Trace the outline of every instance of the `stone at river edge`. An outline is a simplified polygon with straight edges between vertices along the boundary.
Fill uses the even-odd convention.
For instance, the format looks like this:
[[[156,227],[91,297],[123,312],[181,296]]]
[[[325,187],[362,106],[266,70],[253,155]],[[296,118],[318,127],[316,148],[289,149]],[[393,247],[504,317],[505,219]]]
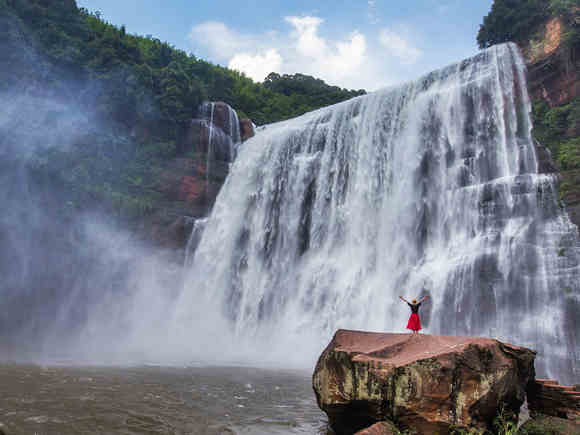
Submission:
[[[451,428],[474,428],[489,429],[502,406],[505,412],[517,414],[525,398],[526,387],[534,375],[534,351],[485,338],[432,336],[428,335],[394,334],[339,330],[318,360],[313,377],[313,385],[319,406],[328,416],[330,425],[337,434],[352,434],[381,421],[392,421],[400,428],[413,430],[423,434],[447,434]]]

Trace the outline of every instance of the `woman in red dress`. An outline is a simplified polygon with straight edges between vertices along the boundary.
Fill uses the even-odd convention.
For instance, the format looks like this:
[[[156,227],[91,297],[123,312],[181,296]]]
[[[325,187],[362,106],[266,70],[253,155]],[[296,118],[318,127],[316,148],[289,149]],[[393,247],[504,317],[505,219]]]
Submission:
[[[419,332],[418,331],[422,329],[418,312],[420,306],[429,296],[425,296],[418,302],[415,298],[410,302],[405,299],[401,296],[399,296],[401,300],[407,303],[411,309],[411,315],[407,325],[407,329],[414,331],[411,333],[415,334]]]

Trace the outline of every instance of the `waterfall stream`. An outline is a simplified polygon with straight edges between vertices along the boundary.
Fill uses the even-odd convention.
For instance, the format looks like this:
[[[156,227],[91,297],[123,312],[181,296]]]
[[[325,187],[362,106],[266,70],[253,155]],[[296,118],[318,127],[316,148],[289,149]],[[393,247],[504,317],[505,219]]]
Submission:
[[[429,74],[416,81],[363,96],[286,121],[268,126],[242,147],[216,203],[193,258],[174,318],[177,325],[188,328],[194,305],[207,316],[212,310],[212,338],[231,330],[235,337],[249,338],[269,349],[284,349],[299,344],[302,353],[318,352],[338,327],[403,332],[409,310],[397,297],[431,296],[421,309],[426,333],[435,334],[491,336],[538,350],[537,373],[565,381],[577,379],[579,358],[580,278],[578,230],[569,220],[558,199],[555,175],[539,174],[531,134],[530,108],[523,61],[514,44],[503,44],[481,52],[474,57]]]

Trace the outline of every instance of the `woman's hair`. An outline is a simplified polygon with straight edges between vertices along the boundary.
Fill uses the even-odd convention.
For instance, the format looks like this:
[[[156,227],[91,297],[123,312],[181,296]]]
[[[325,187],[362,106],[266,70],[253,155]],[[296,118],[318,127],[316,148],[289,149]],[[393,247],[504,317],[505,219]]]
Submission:
[[[412,304],[417,304],[417,302],[418,304],[417,299],[413,299],[412,302]]]

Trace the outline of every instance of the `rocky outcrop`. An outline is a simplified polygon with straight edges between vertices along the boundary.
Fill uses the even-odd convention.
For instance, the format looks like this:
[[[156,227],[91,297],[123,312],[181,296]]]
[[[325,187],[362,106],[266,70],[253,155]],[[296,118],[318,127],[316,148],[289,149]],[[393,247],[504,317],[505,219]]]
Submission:
[[[247,119],[241,119],[240,121],[241,133],[241,138],[242,142],[247,140],[255,135],[254,126],[254,125],[251,120],[246,118]]]
[[[534,376],[534,351],[485,338],[432,336],[428,335],[393,334],[339,330],[318,360],[313,377],[313,385],[319,407],[328,415],[330,425],[337,434],[352,434],[381,421],[390,421],[402,429],[410,429],[422,434],[448,433],[451,427],[489,429],[500,408],[516,417],[525,398],[526,386]]]
[[[532,98],[545,100],[552,106],[561,106],[580,96],[580,76],[574,64],[574,54],[572,49],[564,47],[562,43],[566,32],[566,26],[561,17],[553,17],[543,25],[543,28],[539,30],[539,38],[524,42],[520,44],[528,65],[528,73],[529,91]]]
[[[528,390],[528,406],[532,415],[540,414],[553,416],[568,420],[572,420],[580,424],[580,388],[573,386],[566,386],[560,385],[557,381],[550,379],[537,379],[530,384]]]
[[[204,102],[199,109],[199,117],[192,120],[185,135],[184,149],[191,151],[206,154],[213,160],[231,162],[235,157],[238,145],[254,135],[253,123],[248,119],[240,119],[234,109],[224,102]]]
[[[200,105],[198,118],[191,120],[184,133],[180,145],[181,153],[185,155],[168,162],[164,171],[160,173],[155,188],[163,199],[158,211],[144,223],[143,228],[146,237],[162,247],[180,250],[184,249],[190,234],[193,220],[207,216],[229,172],[230,163],[235,159],[238,148],[242,142],[254,135],[253,123],[247,119],[239,120],[236,111],[224,102],[207,102]]]

